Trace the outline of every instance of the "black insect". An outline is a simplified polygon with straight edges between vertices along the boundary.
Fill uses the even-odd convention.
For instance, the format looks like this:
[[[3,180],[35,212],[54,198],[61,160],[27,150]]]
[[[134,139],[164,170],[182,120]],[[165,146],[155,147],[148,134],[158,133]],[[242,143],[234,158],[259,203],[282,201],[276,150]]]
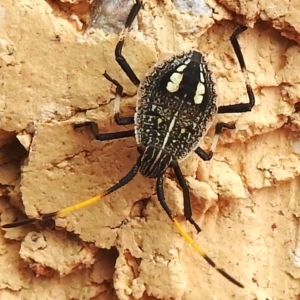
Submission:
[[[122,50],[125,38],[131,25],[141,8],[141,0],[136,0],[129,14],[119,40],[115,49],[116,60],[131,81],[138,87],[136,112],[134,117],[122,117],[119,113],[120,100],[123,93],[123,87],[105,72],[104,77],[116,86],[115,122],[119,125],[135,124],[134,130],[100,134],[97,124],[93,122],[88,122],[74,126],[77,127],[89,125],[95,139],[103,141],[135,136],[140,156],[131,170],[117,183],[99,195],[77,204],[52,213],[43,214],[36,218],[27,219],[4,225],[3,228],[11,228],[49,219],[59,216],[84,207],[95,202],[130,182],[139,171],[145,176],[157,179],[156,188],[158,200],[180,234],[207,262],[233,283],[240,287],[244,286],[228,274],[214,263],[182,228],[165,201],[163,186],[163,176],[167,168],[172,168],[183,191],[184,213],[187,220],[200,232],[201,230],[192,217],[192,213],[188,187],[180,169],[178,162],[184,159],[193,151],[197,153],[205,161],[212,159],[213,151],[205,152],[199,145],[199,141],[205,134],[209,128],[216,114],[246,112],[251,110],[255,103],[255,98],[247,76],[246,67],[240,47],[237,40],[237,35],[246,30],[246,27],[240,27],[234,31],[230,39],[245,79],[249,102],[223,106],[218,106],[217,96],[211,72],[204,57],[200,52],[193,50],[174,55],[155,64],[147,73],[143,81],[139,80],[122,54]],[[225,123],[217,123],[215,133],[215,137],[212,148],[214,148],[222,128],[234,129],[236,126]]]

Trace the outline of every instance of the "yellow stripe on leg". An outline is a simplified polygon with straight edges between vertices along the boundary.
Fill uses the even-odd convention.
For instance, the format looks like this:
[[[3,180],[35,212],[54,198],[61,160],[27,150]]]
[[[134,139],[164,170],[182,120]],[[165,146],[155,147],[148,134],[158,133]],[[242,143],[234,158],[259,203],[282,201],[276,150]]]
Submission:
[[[90,205],[98,201],[109,193],[106,192],[101,194],[100,194],[88,199],[74,205],[61,209],[61,210],[49,213],[43,214],[36,218],[30,218],[22,220],[17,221],[3,225],[2,226],[3,229],[14,228],[26,225],[32,224],[38,221],[43,221],[51,219],[59,216],[64,215],[69,213],[80,209]]]
[[[206,254],[205,253],[194,241],[181,226],[178,221],[174,218],[173,221],[175,226],[177,230],[180,234],[194,249],[200,256],[205,257]]]
[[[214,268],[227,279],[234,284],[242,288],[244,288],[244,286],[230,275],[223,269],[218,267],[214,261],[210,258],[192,238],[188,234],[181,226],[178,221],[174,218],[172,218],[175,227],[179,233],[192,247],[197,253],[201,256]]]
[[[60,216],[67,214],[74,211],[78,210],[95,203],[99,201],[101,198],[105,197],[108,193],[107,191],[103,193],[95,196],[86,200],[80,202],[76,204],[69,206],[57,211],[50,213],[43,214],[39,217],[35,219],[43,221],[47,220]]]
[[[106,195],[105,193],[101,194],[100,194],[88,199],[81,202],[68,207],[62,209],[58,211],[56,211],[55,216],[60,216],[83,208],[97,202],[98,201]]]
[[[54,212],[43,214],[36,218],[30,218],[3,225],[2,228],[13,228],[30,224],[34,223],[40,220],[43,221],[51,219],[74,211],[80,209],[97,202],[101,199],[117,190],[128,183],[132,180],[139,170],[141,162],[141,158],[139,158],[136,163],[133,167],[124,177],[120,179],[118,183],[115,184],[102,193],[95,196],[86,200],[82,201],[78,203]]]

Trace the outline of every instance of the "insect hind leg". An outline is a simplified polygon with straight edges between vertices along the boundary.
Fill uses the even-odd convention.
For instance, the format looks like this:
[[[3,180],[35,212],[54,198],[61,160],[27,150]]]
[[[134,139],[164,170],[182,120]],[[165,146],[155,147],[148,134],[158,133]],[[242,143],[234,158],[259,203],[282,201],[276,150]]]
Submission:
[[[194,227],[198,233],[201,232],[201,228],[200,227],[195,221],[192,217],[192,210],[190,200],[189,190],[185,180],[179,166],[177,162],[173,162],[173,164],[172,166],[179,184],[181,187],[183,191],[184,205],[184,215],[187,221],[189,221]]]
[[[137,161],[129,172],[124,176],[115,184],[101,193],[93,197],[80,202],[75,204],[56,211],[44,214],[40,214],[37,218],[29,218],[22,220],[17,221],[3,225],[2,228],[6,229],[19,227],[35,223],[39,221],[44,221],[62,216],[75,211],[81,209],[97,202],[102,199],[106,196],[114,192],[127,184],[135,177],[139,170],[141,163],[141,158],[139,157]]]
[[[157,179],[156,188],[158,199],[163,208],[171,220],[178,233],[183,237],[186,242],[190,244],[193,249],[202,257],[206,260],[208,264],[212,266],[215,269],[223,276],[228,280],[237,286],[241,288],[245,288],[244,287],[240,282],[230,275],[222,268],[219,267],[202,249],[188,234],[182,227],[177,220],[172,214],[171,210],[170,209],[167,205],[165,201],[164,193],[163,188],[163,178],[162,176],[158,178]]]

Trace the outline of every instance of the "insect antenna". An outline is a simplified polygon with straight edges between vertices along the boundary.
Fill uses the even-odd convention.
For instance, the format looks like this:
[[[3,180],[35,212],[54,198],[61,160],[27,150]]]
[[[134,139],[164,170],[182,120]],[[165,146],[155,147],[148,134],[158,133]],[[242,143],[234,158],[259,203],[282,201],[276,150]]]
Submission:
[[[93,197],[73,205],[69,206],[57,211],[40,215],[39,217],[26,219],[17,221],[3,225],[2,228],[5,229],[18,227],[34,223],[38,221],[44,221],[58,217],[80,209],[95,203],[101,199],[117,190],[127,184],[135,177],[139,170],[141,161],[141,158],[138,158],[137,162],[129,172],[115,184],[106,190],[104,192]]]

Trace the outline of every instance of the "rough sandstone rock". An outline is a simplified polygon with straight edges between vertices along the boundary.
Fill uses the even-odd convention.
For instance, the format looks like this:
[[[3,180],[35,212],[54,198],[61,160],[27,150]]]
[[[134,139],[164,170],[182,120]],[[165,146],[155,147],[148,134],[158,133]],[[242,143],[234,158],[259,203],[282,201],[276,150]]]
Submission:
[[[237,24],[242,23],[252,27],[239,37],[256,98],[256,105],[251,113],[218,116],[218,121],[236,122],[236,130],[223,133],[212,161],[204,162],[192,155],[182,163],[182,170],[190,187],[194,217],[204,230],[198,236],[182,215],[182,194],[171,172],[167,172],[165,183],[166,198],[182,225],[214,260],[245,285],[245,290],[235,287],[214,270],[178,235],[155,197],[155,181],[138,176],[128,185],[96,204],[56,220],[56,224],[62,230],[52,230],[31,226],[0,232],[0,299],[97,299],[101,300],[162,299],[191,300],[203,299],[296,300],[300,294],[300,249],[299,222],[300,178],[299,105],[300,89],[299,4],[295,1],[206,1],[215,12],[203,14],[197,10],[202,2],[194,1],[194,15],[181,9],[181,2],[147,0],[137,21],[125,42],[124,55],[140,79],[152,64],[167,54],[194,47],[207,55],[217,80],[220,103],[227,104],[247,101],[244,82],[229,40],[230,35]],[[48,1],[26,0],[14,1],[2,0],[0,6],[0,188],[1,192],[0,207],[2,225],[22,217],[21,210],[30,216],[57,210],[97,194],[117,181],[130,169],[138,155],[133,138],[98,143],[87,129],[73,130],[72,123],[84,120],[96,120],[104,132],[119,130],[113,122],[114,88],[100,75],[106,70],[124,86],[127,95],[122,103],[123,114],[132,115],[135,103],[135,88],[121,71],[114,59],[114,48],[118,39],[117,34],[90,27],[83,36],[83,29],[91,11],[90,1]],[[118,9],[105,1],[108,14],[118,15]],[[126,17],[125,1],[116,1],[120,7],[121,19]],[[213,129],[202,142],[208,148],[212,140]],[[120,19],[111,31],[119,29]]]

